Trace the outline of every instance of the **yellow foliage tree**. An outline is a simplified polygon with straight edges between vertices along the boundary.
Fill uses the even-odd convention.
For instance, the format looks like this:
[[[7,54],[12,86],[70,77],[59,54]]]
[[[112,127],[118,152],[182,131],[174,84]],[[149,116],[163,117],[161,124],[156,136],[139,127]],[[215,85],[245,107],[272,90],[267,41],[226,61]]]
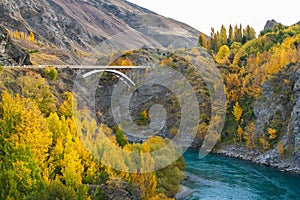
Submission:
[[[265,138],[261,137],[260,139],[259,137],[259,141],[262,146],[264,150],[269,150],[270,148],[270,144],[269,143]]]
[[[198,45],[204,47],[202,48],[207,48],[207,40],[205,34],[201,33],[199,37]]]
[[[33,44],[35,41],[35,37],[33,32],[30,32],[28,38],[28,40],[32,42]]]
[[[32,152],[34,157],[38,163],[41,168],[43,173],[46,168],[44,164],[48,155],[48,151],[52,143],[50,130],[49,132],[46,121],[35,102],[30,99],[22,98],[18,95],[15,96],[5,91],[2,95],[2,104],[1,106],[3,110],[2,117],[3,115],[3,120],[7,122],[6,125],[10,129],[10,136],[8,140],[9,142],[13,143],[16,147],[20,147],[24,148],[28,147]]]
[[[230,50],[228,46],[226,45],[222,45],[224,46],[221,46],[216,56],[215,57],[216,62],[220,64],[224,64],[228,63],[228,61],[227,57],[229,56],[230,52]]]
[[[274,140],[277,136],[277,130],[272,128],[270,128],[266,131],[268,131],[269,137],[270,140]]]
[[[239,122],[241,118],[243,111],[241,107],[240,107],[238,102],[236,102],[235,106],[233,108],[233,112],[232,112],[235,118],[236,122]]]
[[[285,149],[284,148],[284,143],[281,141],[278,143],[277,150],[281,158],[285,157],[284,156]]]
[[[154,160],[151,156],[150,152],[150,148],[148,144],[147,143],[143,143],[145,144],[142,144],[142,151],[140,152],[141,160],[141,169],[139,179],[139,184],[142,191],[142,198],[146,200],[147,200],[154,196],[157,184],[156,178],[154,173],[152,171],[154,170],[154,166],[155,166]]]
[[[54,96],[51,92],[50,87],[47,81],[38,74],[34,74],[28,73],[24,76],[21,76],[17,78],[17,83],[21,90],[20,92],[22,96],[33,99],[37,104],[39,108],[42,112],[43,113],[48,116],[51,112],[55,112],[56,110],[56,100]]]
[[[238,125],[238,130],[237,131],[239,138],[240,142],[242,142],[243,129],[239,126]]]
[[[70,92],[64,92],[63,95],[63,97],[65,100],[61,105],[59,109],[59,114],[62,116],[63,115],[67,117],[71,117],[73,115],[73,111],[74,111],[76,107],[77,109],[77,103],[72,93]]]
[[[250,149],[253,149],[255,146],[255,126],[254,122],[252,122],[246,127],[246,131],[244,133],[244,137],[243,137],[245,141],[246,147]]]
[[[129,59],[123,59],[121,62],[121,66],[133,66],[133,64],[131,60]]]

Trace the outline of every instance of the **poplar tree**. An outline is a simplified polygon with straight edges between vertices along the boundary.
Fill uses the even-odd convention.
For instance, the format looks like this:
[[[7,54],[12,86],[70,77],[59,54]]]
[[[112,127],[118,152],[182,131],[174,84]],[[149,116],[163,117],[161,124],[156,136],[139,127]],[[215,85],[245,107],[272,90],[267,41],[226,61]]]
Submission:
[[[224,25],[221,26],[220,35],[220,41],[221,45],[223,45],[227,44],[227,31]]]
[[[232,44],[234,40],[233,29],[232,25],[230,24],[229,28],[229,32],[227,42],[227,46],[229,46],[229,48]]]

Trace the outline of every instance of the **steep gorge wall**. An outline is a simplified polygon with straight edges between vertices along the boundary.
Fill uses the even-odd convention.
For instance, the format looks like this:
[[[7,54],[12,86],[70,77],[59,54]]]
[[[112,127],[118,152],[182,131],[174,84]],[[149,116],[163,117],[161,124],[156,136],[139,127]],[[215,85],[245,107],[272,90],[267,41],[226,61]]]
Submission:
[[[253,149],[248,149],[244,146],[231,144],[229,145],[222,144],[216,152],[232,157],[234,157],[252,161],[256,163],[278,168],[283,171],[289,171],[297,173],[300,173],[300,63],[296,64],[291,64],[272,77],[263,85],[261,96],[253,103],[252,107],[254,115],[255,128],[254,133],[255,133],[256,145]],[[267,132],[268,128],[273,128],[277,131],[277,135],[276,139],[270,141],[270,149],[266,151],[262,149],[261,144],[259,144],[259,138],[263,137],[268,138],[268,133]],[[283,145],[284,152],[278,152],[279,145]]]

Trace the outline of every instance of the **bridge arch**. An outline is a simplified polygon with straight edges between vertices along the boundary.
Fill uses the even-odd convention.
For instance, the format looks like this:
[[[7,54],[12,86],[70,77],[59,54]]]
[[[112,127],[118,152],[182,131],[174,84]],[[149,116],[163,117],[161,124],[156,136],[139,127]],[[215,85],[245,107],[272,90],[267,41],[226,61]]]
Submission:
[[[112,73],[118,76],[120,79],[121,80],[129,87],[136,87],[136,84],[125,74],[119,71],[111,69],[101,69],[99,70],[95,70],[88,72],[83,75],[83,78],[86,78],[94,74],[102,72],[107,72]]]

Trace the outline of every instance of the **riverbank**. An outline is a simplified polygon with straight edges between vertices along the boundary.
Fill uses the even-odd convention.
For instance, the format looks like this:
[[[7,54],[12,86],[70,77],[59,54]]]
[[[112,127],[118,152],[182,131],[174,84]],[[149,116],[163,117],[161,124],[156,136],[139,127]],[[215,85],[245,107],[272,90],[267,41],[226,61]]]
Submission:
[[[191,194],[191,192],[192,194],[194,190],[191,189],[183,185],[181,185],[181,187],[180,191],[176,194],[175,199],[181,199],[185,198]]]
[[[260,152],[256,149],[250,150],[243,146],[227,145],[221,145],[221,147],[212,151],[213,153],[225,156],[232,158],[235,158],[250,161],[254,163],[262,165],[271,167],[276,168],[281,171],[286,172],[297,174],[300,174],[300,166],[297,166],[292,160],[292,159],[285,158],[283,159],[275,149],[273,149],[263,153]]]

